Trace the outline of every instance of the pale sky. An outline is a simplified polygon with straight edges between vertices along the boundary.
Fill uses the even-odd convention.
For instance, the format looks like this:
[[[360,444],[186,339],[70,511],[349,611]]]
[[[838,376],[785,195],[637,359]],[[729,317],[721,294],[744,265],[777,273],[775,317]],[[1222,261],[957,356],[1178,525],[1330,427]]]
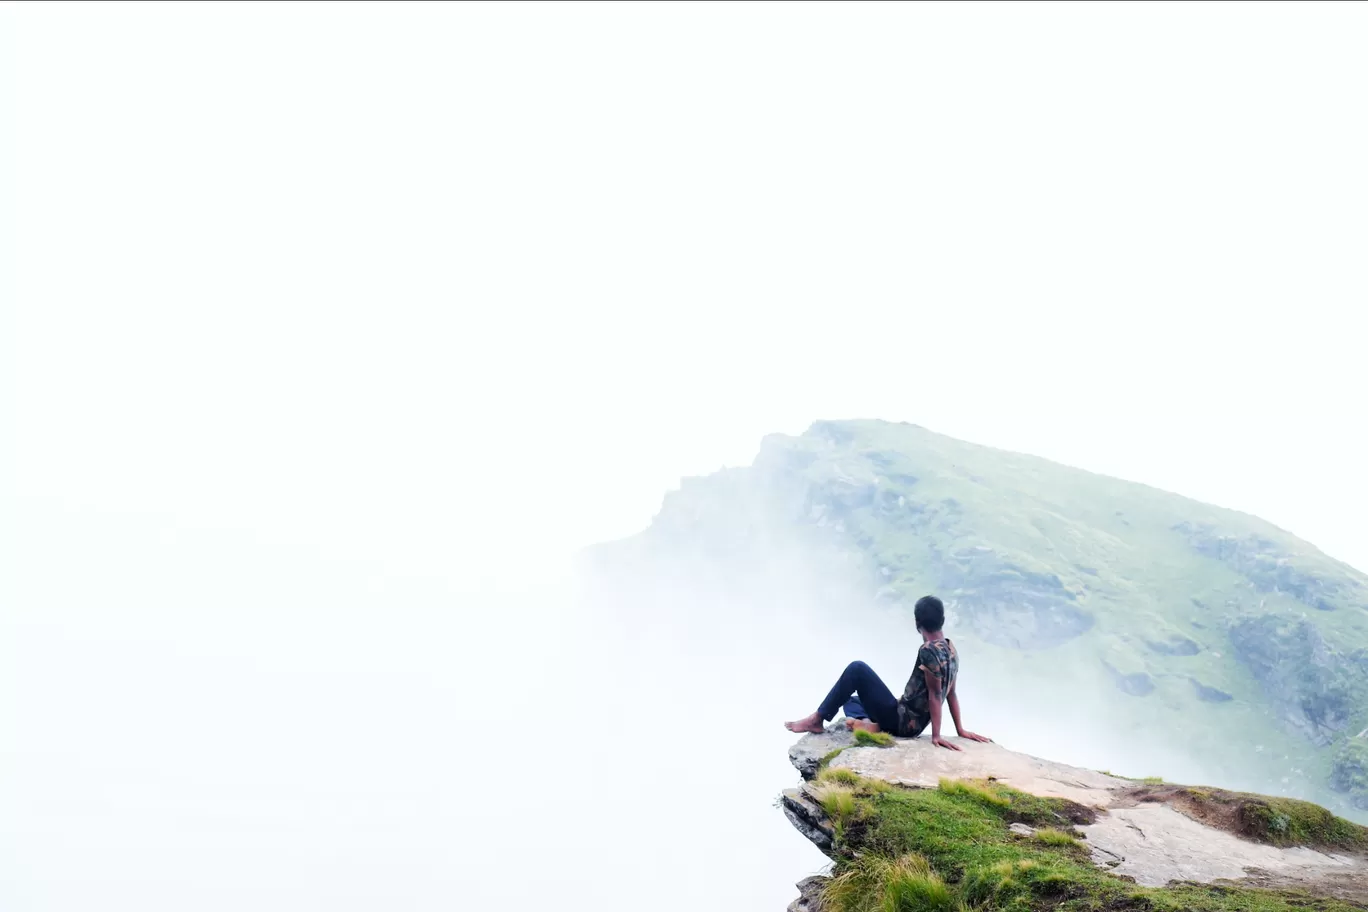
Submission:
[[[1261,515],[1366,568],[1362,350],[1368,196],[1368,60],[1360,53],[1368,12],[1362,5],[751,6],[156,6],[18,6],[5,11],[15,78],[17,453],[23,492],[114,510],[145,511],[371,555],[404,526],[441,552],[463,542],[455,516],[478,516],[487,536],[577,546],[639,529],[679,478],[749,461],[765,432],[798,432],[815,418],[885,417],[1130,478]]]
[[[24,661],[8,686],[25,694],[24,771],[94,764],[82,776],[113,776],[52,720],[91,710],[80,695],[109,687],[121,662],[145,663],[132,693],[152,693],[207,654],[279,670],[253,692],[269,707],[290,675],[347,674],[348,650],[306,652],[325,610],[376,580],[433,580],[436,591],[517,584],[581,546],[642,529],[679,478],[749,462],[767,432],[798,433],[816,418],[880,417],[1066,462],[1260,515],[1367,570],[1363,348],[1368,248],[1368,6],[1300,4],[257,5],[253,4],[0,6],[0,147],[6,366],[15,396],[6,425],[19,556],[7,647]],[[348,643],[383,642],[387,669],[438,661],[424,594],[406,602],[405,627],[347,627]],[[88,908],[90,897],[57,889],[66,845],[59,842],[14,909]],[[473,652],[489,630],[470,602],[459,636]],[[128,657],[76,660],[120,641]],[[140,908],[185,908],[174,891]],[[30,841],[0,829],[0,848]]]

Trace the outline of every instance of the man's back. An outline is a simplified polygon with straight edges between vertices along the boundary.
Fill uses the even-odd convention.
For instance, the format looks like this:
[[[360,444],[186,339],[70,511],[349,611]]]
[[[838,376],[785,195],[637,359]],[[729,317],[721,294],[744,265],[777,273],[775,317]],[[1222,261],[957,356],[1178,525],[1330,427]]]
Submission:
[[[939,681],[937,701],[943,701],[955,682],[958,670],[958,656],[952,642],[945,637],[924,642],[918,651],[917,664],[908,681],[903,695],[898,704],[899,735],[905,737],[916,737],[931,721],[931,691],[927,681],[927,671]]]

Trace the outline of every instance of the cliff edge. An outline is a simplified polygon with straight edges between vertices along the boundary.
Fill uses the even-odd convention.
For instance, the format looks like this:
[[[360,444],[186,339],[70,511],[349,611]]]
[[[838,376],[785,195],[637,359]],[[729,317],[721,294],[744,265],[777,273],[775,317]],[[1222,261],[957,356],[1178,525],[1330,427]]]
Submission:
[[[794,826],[833,860],[832,876],[805,878],[790,912],[863,912],[867,910],[998,909],[1257,910],[1263,912],[1312,908],[1326,912],[1368,908],[1368,830],[1307,802],[1207,788],[1127,779],[1033,757],[990,743],[961,742],[961,753],[934,747],[927,738],[894,741],[890,746],[858,745],[851,734],[838,727],[822,735],[806,735],[790,749],[790,759],[806,781],[782,794],[781,807]]]

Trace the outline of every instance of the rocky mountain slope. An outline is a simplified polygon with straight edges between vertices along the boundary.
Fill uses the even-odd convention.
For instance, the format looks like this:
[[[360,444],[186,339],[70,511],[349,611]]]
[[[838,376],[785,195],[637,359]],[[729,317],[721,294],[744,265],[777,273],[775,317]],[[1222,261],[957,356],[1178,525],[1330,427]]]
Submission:
[[[623,547],[717,556],[737,565],[779,537],[792,536],[856,574],[871,599],[899,611],[929,591],[945,597],[956,637],[1008,680],[1016,697],[1094,717],[1143,737],[1164,737],[1235,771],[1261,791],[1303,795],[1360,815],[1368,802],[1368,577],[1265,521],[1145,486],[944,437],[913,425],[869,421],[823,421],[797,437],[767,437],[754,464],[688,480],[668,496],[650,529]]]
[[[789,753],[806,782],[783,793],[779,804],[793,825],[834,861],[832,875],[805,878],[790,912],[851,912],[879,908],[957,911],[972,908],[1018,909],[1287,910],[1314,908],[1326,912],[1368,908],[1368,830],[1308,803],[1214,789],[1139,782],[1030,757],[993,744],[962,742],[962,753],[932,747],[928,738],[896,741],[892,747],[861,746],[840,726],[825,735],[806,735]]]

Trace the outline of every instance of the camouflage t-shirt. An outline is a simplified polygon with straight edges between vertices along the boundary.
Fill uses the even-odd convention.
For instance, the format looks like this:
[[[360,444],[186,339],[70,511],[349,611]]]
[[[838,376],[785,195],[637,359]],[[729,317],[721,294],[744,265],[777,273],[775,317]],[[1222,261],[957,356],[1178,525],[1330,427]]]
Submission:
[[[917,664],[897,705],[898,730],[896,734],[902,737],[917,737],[931,722],[930,699],[924,669],[940,680],[942,702],[956,680],[958,669],[958,655],[950,639],[940,639],[924,643],[918,651]]]

